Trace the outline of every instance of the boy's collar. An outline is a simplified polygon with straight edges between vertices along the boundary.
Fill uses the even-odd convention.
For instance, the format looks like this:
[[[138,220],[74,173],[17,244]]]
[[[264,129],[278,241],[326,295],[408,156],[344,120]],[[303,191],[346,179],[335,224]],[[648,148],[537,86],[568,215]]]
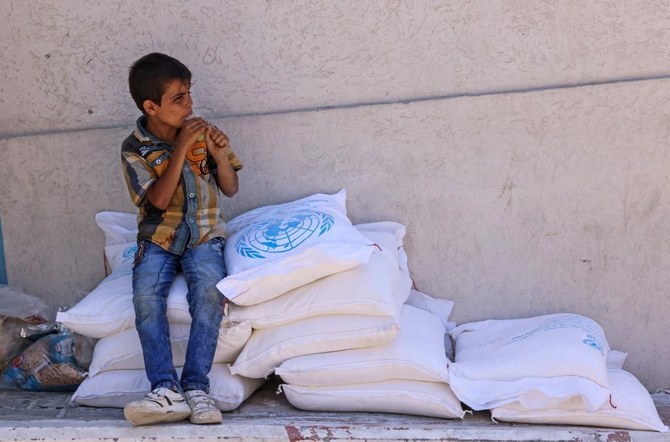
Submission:
[[[147,118],[144,114],[137,119],[136,123],[136,127],[134,131],[134,135],[141,143],[153,145],[154,144],[165,143],[165,141],[158,139],[146,129]]]

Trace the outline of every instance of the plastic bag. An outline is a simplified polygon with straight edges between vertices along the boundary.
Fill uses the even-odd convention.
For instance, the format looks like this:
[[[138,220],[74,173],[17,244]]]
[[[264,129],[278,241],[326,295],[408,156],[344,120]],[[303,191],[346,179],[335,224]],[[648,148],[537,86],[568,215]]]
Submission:
[[[26,327],[47,322],[53,314],[49,314],[49,307],[40,299],[33,296],[22,293],[14,289],[4,285],[0,285],[0,371],[4,370],[8,363],[28,345],[31,341],[21,335],[21,331]]]
[[[11,362],[4,372],[3,378],[4,384],[13,385],[24,390],[37,391],[74,391],[85,378],[91,361],[95,341],[67,330],[55,334],[49,334],[40,338],[31,344],[16,357]]]
[[[21,337],[20,331],[25,322],[19,319],[0,316],[0,370],[4,370],[8,363],[13,358],[29,344],[29,341]]]

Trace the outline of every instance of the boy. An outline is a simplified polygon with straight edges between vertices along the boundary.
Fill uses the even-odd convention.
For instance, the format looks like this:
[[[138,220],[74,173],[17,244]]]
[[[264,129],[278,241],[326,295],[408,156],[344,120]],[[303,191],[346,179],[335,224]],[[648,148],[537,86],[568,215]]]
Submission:
[[[217,128],[198,118],[192,118],[191,73],[181,62],[165,54],[151,53],[137,60],[130,69],[129,82],[131,96],[143,114],[137,121],[136,130],[122,143],[122,167],[132,202],[138,206],[138,248],[133,266],[133,300],[136,317],[136,326],[143,350],[145,368],[152,390],[145,398],[129,403],[124,409],[124,416],[134,425],[179,421],[189,416],[192,423],[202,424],[222,422],[222,415],[208,395],[209,385],[208,373],[212,365],[225,299],[214,285],[226,275],[223,254],[225,225],[221,212],[222,193],[231,198],[238,190],[237,170],[243,167],[230,148],[228,137]],[[188,286],[187,298],[192,321],[183,371],[179,380],[173,364],[168,324],[166,316],[166,298],[176,273],[182,270]],[[196,143],[204,134],[206,149]]]

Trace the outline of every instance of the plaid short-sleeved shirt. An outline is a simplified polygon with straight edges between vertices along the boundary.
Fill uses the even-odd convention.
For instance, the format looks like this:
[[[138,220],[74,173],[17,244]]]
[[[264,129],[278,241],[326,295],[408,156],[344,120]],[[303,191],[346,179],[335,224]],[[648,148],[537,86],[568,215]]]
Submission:
[[[225,223],[221,211],[222,194],[215,180],[216,163],[204,149],[195,147],[188,155],[182,170],[180,182],[166,211],[155,208],[146,197],[150,187],[166,169],[175,146],[156,138],[145,129],[146,117],[142,116],[138,119],[135,131],[125,139],[122,145],[122,165],[125,179],[132,201],[139,208],[138,221],[138,240],[148,240],[168,251],[180,255],[185,249],[193,247],[212,238],[224,235]],[[242,168],[242,164],[231,149],[228,153],[228,159],[236,171]]]

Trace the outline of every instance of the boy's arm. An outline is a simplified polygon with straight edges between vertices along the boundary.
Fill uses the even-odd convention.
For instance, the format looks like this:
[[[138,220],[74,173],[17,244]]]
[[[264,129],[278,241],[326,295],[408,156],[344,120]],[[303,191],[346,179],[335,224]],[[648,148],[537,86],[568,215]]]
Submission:
[[[147,192],[147,199],[153,206],[161,210],[166,210],[169,206],[171,200],[179,184],[183,167],[188,149],[195,143],[198,135],[203,131],[207,124],[203,119],[193,119],[184,123],[175,142],[175,147],[166,170],[161,175],[151,186]]]
[[[218,186],[224,195],[231,197],[237,193],[239,187],[239,183],[237,174],[230,162],[228,157],[229,145],[229,138],[224,133],[214,126],[209,126],[206,131],[206,141],[207,147],[217,165],[215,178]]]

